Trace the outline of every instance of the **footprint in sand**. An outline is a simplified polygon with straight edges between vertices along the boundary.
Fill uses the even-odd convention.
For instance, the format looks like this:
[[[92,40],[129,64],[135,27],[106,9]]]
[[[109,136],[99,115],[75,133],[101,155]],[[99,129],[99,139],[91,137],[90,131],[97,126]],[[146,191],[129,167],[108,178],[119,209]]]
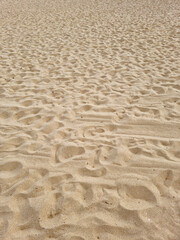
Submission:
[[[117,186],[117,190],[120,198],[120,205],[126,209],[131,210],[142,210],[154,207],[157,203],[160,204],[160,194],[158,188],[152,183],[151,183],[149,179],[140,175],[134,174],[126,174],[116,181]]]
[[[68,145],[66,146],[57,146],[55,154],[55,161],[56,163],[65,162],[69,160],[75,160],[81,158],[81,156],[85,153],[85,149],[82,147],[81,147],[74,145]]]
[[[20,174],[22,174],[22,169],[23,167],[21,163],[16,161],[9,161],[5,162],[1,162],[0,165],[0,179],[5,181],[6,180],[14,179],[19,177]]]

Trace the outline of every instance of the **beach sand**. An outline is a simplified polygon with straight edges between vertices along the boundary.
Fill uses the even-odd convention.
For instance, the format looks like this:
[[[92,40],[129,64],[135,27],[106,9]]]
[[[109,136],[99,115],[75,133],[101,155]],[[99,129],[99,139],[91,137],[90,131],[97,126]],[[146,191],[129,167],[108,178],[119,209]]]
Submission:
[[[0,0],[0,239],[5,240],[174,240],[180,240],[180,42],[180,0],[133,0],[12,0]]]

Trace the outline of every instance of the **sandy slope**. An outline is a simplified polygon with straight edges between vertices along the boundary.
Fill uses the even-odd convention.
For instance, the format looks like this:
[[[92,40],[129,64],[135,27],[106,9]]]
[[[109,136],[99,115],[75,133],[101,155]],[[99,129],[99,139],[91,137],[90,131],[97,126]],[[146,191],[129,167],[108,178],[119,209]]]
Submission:
[[[92,0],[0,0],[0,181],[0,239],[7,240],[174,240],[180,240],[180,59],[179,28],[180,0],[170,0],[153,1],[141,0]]]

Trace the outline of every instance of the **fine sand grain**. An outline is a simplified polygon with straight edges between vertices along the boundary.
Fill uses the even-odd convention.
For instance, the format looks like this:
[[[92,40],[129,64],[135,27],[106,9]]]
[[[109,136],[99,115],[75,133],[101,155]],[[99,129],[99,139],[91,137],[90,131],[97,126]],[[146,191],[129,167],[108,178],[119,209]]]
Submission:
[[[180,35],[180,0],[0,0],[0,240],[176,240],[180,240]]]

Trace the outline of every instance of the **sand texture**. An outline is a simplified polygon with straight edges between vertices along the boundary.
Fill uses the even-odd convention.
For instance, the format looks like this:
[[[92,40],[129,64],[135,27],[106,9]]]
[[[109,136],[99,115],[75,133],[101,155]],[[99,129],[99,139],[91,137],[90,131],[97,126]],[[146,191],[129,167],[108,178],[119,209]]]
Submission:
[[[0,240],[180,240],[180,34],[180,0],[41,0],[0,0]]]

